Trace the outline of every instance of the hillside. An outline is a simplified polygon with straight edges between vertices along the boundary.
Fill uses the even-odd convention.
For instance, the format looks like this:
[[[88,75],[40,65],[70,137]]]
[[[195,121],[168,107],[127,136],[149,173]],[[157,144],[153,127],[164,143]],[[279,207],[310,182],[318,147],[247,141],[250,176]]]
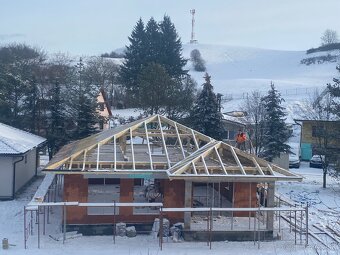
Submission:
[[[273,81],[276,87],[281,93],[285,100],[289,113],[295,102],[304,100],[310,97],[316,88],[322,90],[327,83],[331,83],[334,77],[338,75],[335,68],[337,63],[336,62],[311,65],[300,64],[300,61],[308,56],[305,51],[284,51],[241,47],[217,45],[195,44],[185,44],[183,47],[183,55],[189,59],[191,50],[198,49],[206,62],[207,72],[211,75],[213,84],[215,91],[234,99],[223,106],[226,111],[239,109],[239,105],[247,93],[256,90],[266,93],[269,88],[270,82]],[[187,66],[190,75],[192,75],[199,85],[203,84],[203,77],[204,73],[195,72],[189,60]]]

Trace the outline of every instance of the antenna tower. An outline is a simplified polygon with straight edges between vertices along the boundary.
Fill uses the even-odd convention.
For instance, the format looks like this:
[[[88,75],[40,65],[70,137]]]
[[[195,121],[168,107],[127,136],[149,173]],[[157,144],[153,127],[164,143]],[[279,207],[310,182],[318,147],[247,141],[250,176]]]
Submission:
[[[192,16],[192,27],[191,38],[190,43],[197,43],[197,40],[195,40],[194,25],[195,27],[195,9],[191,9],[193,10],[190,10],[190,12]]]

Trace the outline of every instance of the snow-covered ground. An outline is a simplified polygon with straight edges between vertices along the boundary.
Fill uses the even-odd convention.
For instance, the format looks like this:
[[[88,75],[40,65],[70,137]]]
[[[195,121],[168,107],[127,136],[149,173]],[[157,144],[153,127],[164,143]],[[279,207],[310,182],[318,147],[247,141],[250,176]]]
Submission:
[[[317,88],[320,92],[325,88],[327,83],[332,83],[334,77],[338,77],[339,73],[336,69],[337,62],[309,65],[301,64],[300,61],[304,58],[327,54],[327,52],[310,54],[307,55],[305,51],[293,51],[273,50],[245,47],[230,46],[226,45],[196,44],[183,44],[183,55],[185,59],[190,59],[190,52],[194,49],[198,49],[206,63],[207,71],[211,77],[211,82],[216,93],[220,93],[232,100],[224,103],[222,111],[225,112],[239,110],[245,99],[253,91],[258,91],[265,95],[269,89],[272,81],[285,100],[283,105],[289,115],[286,122],[293,123],[293,118],[297,118],[295,111],[296,105],[307,99],[311,98]],[[186,67],[189,71],[189,73],[197,82],[199,89],[204,82],[204,72],[197,72],[193,70],[192,62],[189,60]],[[132,116],[137,117],[142,111],[131,110],[127,109],[125,110],[114,110],[113,115],[118,115],[124,118]],[[339,51],[331,53],[340,56]]]
[[[96,236],[88,237],[84,236],[72,239],[68,239],[64,245],[61,241],[52,240],[48,235],[53,234],[60,228],[54,225],[49,225],[47,231],[47,235],[41,237],[41,249],[37,249],[37,239],[36,230],[34,235],[29,238],[28,245],[28,249],[24,251],[23,224],[23,207],[30,201],[32,196],[41,182],[41,177],[27,187],[14,201],[0,201],[0,239],[8,238],[10,244],[13,244],[8,251],[0,251],[0,254],[48,254],[52,255],[57,254],[116,254],[146,255],[157,254],[171,254],[186,255],[193,254],[197,255],[206,254],[272,254],[339,254],[340,245],[330,244],[332,249],[328,250],[319,243],[310,239],[310,244],[307,248],[303,245],[294,245],[292,239],[283,238],[283,241],[261,242],[259,251],[256,243],[255,247],[253,242],[213,242],[211,251],[205,242],[186,242],[174,243],[170,240],[165,239],[162,252],[158,245],[158,240],[151,235],[140,235],[134,238],[121,237],[117,237],[116,244],[113,243],[112,236]],[[310,224],[318,223],[331,225],[338,230],[340,229],[340,195],[340,184],[334,179],[327,176],[328,186],[325,190],[322,187],[322,169],[309,168],[307,161],[302,163],[300,168],[293,171],[305,177],[302,183],[290,182],[276,183],[277,192],[299,204],[302,203],[310,202],[311,206],[310,213]]]
[[[262,94],[266,94],[270,87],[270,83],[273,82],[285,100],[283,104],[288,114],[287,122],[293,123],[293,118],[297,118],[295,111],[296,104],[300,103],[311,98],[317,88],[320,92],[325,88],[327,83],[332,83],[334,77],[340,76],[335,66],[339,63],[328,63],[307,65],[299,63],[302,59],[320,54],[326,55],[328,53],[317,53],[308,55],[303,51],[283,51],[221,45],[191,44],[185,44],[183,47],[183,54],[185,58],[190,59],[190,52],[194,49],[198,49],[202,57],[206,62],[207,71],[211,77],[211,82],[214,87],[214,92],[223,94],[227,98],[233,99],[223,104],[223,112],[239,110],[245,99],[253,91],[258,91]],[[187,66],[189,73],[197,82],[199,87],[204,83],[204,72],[194,72],[191,61],[188,61]],[[338,56],[340,52],[335,52]]]

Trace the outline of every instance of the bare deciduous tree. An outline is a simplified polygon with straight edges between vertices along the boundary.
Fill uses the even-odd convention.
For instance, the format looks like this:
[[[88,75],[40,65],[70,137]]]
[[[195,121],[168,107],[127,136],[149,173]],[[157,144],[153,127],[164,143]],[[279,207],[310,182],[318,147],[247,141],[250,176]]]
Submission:
[[[253,139],[253,145],[255,152],[255,154],[257,154],[261,151],[262,147],[262,143],[261,142],[263,135],[263,129],[261,125],[262,125],[264,118],[265,113],[264,109],[263,104],[261,101],[261,93],[258,91],[253,91],[245,100],[242,106],[242,110],[248,113],[245,117],[247,128],[250,131],[249,134]]]
[[[338,35],[336,31],[335,30],[327,29],[326,29],[321,38],[321,41],[322,45],[327,45],[339,42]]]
[[[325,155],[319,158],[322,160],[323,176],[323,188],[326,188],[326,177],[329,172],[330,168],[330,163],[333,163],[336,156],[336,152],[332,145],[332,140],[336,136],[335,132],[340,132],[336,128],[336,126],[333,126],[331,121],[335,120],[331,110],[332,102],[332,96],[327,88],[322,92],[320,93],[317,89],[314,93],[309,99],[300,104],[296,105],[297,110],[296,115],[306,120],[313,120],[314,135],[315,141],[313,144],[313,152],[318,155]]]

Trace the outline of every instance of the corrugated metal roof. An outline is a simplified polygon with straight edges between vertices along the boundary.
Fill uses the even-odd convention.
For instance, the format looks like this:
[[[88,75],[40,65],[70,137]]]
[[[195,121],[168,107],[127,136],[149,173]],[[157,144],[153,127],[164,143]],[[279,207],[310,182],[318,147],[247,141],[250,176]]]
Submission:
[[[0,123],[0,154],[4,154],[8,155],[25,153],[26,152],[46,141],[46,139],[42,137],[35,135],[19,129]]]

